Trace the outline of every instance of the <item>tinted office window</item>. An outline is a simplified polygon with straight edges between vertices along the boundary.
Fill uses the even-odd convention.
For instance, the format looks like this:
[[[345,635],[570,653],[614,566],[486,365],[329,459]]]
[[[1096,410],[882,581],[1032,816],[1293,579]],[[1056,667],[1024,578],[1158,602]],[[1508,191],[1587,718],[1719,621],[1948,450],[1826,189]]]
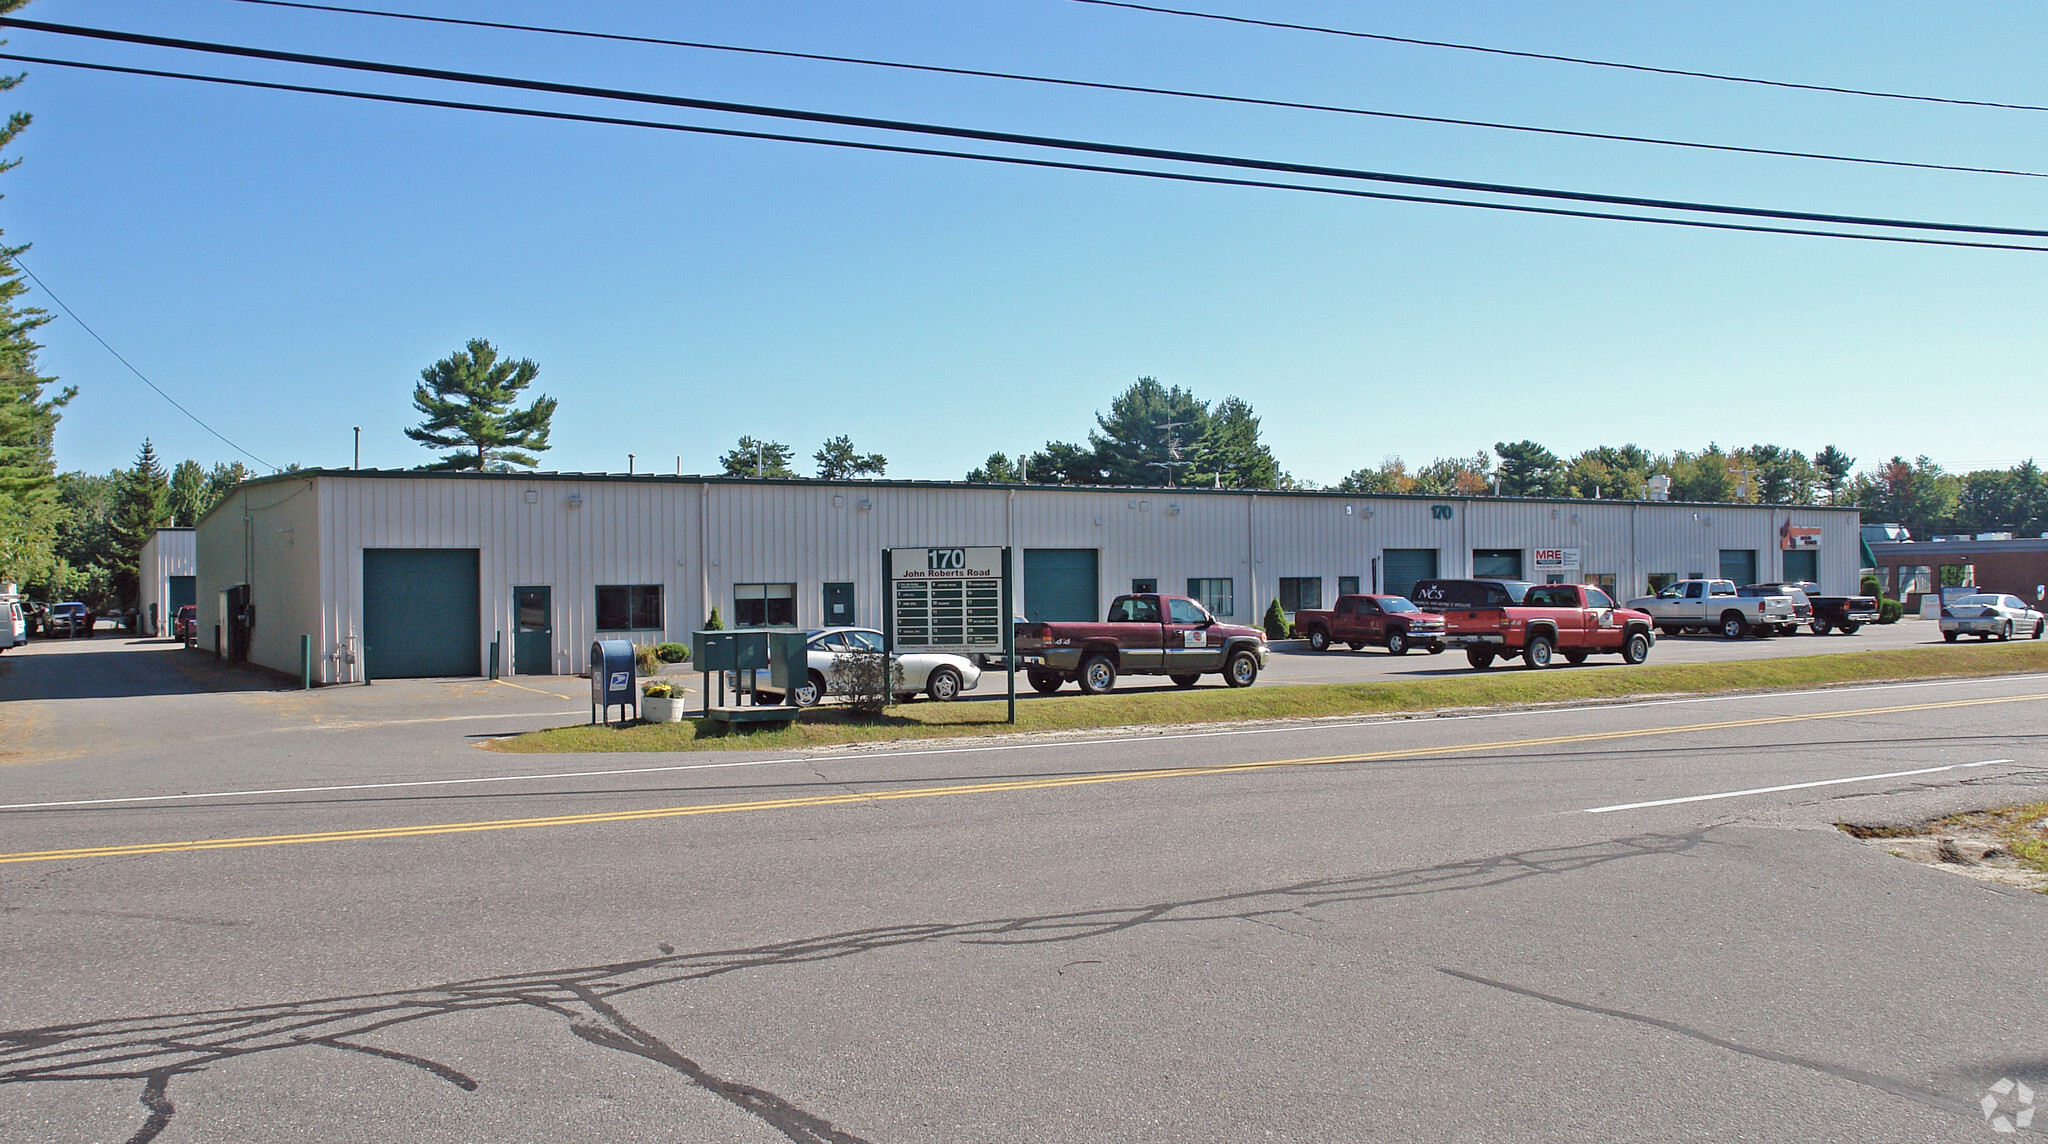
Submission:
[[[658,630],[663,629],[662,585],[598,585],[596,589],[596,628],[603,631]]]

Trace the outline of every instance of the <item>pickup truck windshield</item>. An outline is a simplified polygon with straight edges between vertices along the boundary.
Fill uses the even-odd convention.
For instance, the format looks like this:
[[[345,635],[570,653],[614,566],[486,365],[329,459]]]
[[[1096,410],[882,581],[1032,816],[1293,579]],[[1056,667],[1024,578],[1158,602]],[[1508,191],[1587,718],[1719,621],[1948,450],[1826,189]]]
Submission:
[[[1407,613],[1421,611],[1413,603],[1404,598],[1386,598],[1378,602],[1386,613]]]

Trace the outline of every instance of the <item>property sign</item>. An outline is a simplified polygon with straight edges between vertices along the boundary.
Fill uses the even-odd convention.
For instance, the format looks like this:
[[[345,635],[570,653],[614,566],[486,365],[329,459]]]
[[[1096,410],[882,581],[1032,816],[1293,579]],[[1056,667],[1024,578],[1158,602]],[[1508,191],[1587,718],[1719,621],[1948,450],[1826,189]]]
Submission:
[[[1005,577],[1004,549],[997,547],[892,548],[886,552],[892,649],[897,652],[1000,653],[1006,652]]]
[[[1821,547],[1822,529],[1817,527],[1795,527],[1788,524],[1781,529],[1782,547],[1787,550],[1802,549],[1817,549]]]
[[[1538,574],[1578,571],[1580,565],[1580,550],[1576,548],[1539,548],[1532,551],[1533,571]]]

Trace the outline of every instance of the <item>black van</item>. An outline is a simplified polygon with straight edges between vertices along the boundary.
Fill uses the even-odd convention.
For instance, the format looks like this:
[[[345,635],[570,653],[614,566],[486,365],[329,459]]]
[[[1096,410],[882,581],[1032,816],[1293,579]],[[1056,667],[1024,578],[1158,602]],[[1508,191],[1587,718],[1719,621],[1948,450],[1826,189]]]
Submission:
[[[1495,608],[1520,604],[1533,584],[1527,581],[1483,579],[1424,579],[1416,582],[1406,596],[1422,610],[1441,614],[1449,610],[1463,608]]]

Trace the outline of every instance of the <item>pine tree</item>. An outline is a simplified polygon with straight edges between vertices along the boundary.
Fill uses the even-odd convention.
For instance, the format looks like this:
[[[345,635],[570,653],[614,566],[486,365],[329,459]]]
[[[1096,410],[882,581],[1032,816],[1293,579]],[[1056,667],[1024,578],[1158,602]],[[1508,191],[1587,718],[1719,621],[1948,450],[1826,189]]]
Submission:
[[[842,480],[866,474],[880,476],[885,473],[887,461],[880,453],[857,454],[848,436],[842,435],[826,441],[813,456],[818,465],[818,478],[824,480]]]
[[[515,402],[537,376],[538,366],[529,359],[499,361],[498,351],[485,339],[471,339],[463,349],[423,370],[412,401],[427,421],[405,431],[407,436],[433,449],[460,450],[421,468],[432,470],[508,471],[515,466],[531,468],[539,462],[531,453],[547,450],[550,420],[559,402],[543,395],[521,410]]]
[[[215,501],[208,496],[206,470],[196,461],[188,459],[178,463],[171,472],[169,496],[173,526],[178,527],[193,527],[199,518]]]
[[[149,440],[145,439],[134,466],[125,474],[111,523],[111,533],[118,562],[114,574],[113,594],[126,605],[133,606],[138,602],[139,568],[142,548],[156,531],[171,525],[170,484]]]
[[[719,461],[724,475],[739,477],[793,478],[797,475],[790,467],[794,452],[790,447],[776,442],[757,439],[750,436],[741,436],[734,449],[720,456]]]
[[[1208,428],[1209,410],[1191,391],[1162,385],[1155,377],[1142,377],[1112,401],[1108,412],[1097,415],[1098,432],[1090,432],[1090,442],[1105,483],[1124,485],[1186,484],[1193,446]],[[1177,471],[1178,479],[1167,479]]]
[[[1269,447],[1260,440],[1260,420],[1248,402],[1233,395],[1220,400],[1208,414],[1206,427],[1194,446],[1194,470],[1186,474],[1186,483],[1236,489],[1267,489],[1281,487],[1281,476],[1277,460]]]

